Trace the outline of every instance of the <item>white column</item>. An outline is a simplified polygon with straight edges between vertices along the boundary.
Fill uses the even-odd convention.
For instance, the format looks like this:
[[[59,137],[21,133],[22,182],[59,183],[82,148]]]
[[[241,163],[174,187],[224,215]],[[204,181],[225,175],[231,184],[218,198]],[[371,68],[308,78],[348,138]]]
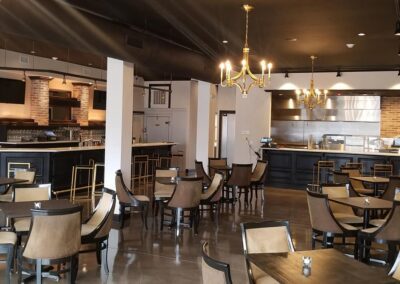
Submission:
[[[211,90],[211,84],[206,82],[198,81],[197,90],[197,116],[196,139],[196,159],[203,162],[204,169],[207,169],[208,167],[209,147],[210,127],[210,112]]]
[[[133,63],[126,62],[112,58],[107,58],[107,93],[106,116],[106,130],[105,153],[105,160],[104,183],[105,187],[115,190],[115,173],[119,168],[122,171],[125,183],[129,185],[131,177],[132,137],[133,94],[134,72]]]

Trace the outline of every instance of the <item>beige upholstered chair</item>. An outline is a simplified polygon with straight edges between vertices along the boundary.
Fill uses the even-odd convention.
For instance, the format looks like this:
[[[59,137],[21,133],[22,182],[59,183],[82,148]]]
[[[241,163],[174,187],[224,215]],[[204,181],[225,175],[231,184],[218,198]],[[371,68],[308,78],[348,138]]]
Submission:
[[[13,201],[16,202],[36,201],[51,200],[51,184],[16,184],[14,186]],[[29,230],[31,221],[31,218],[19,218],[14,220],[14,227],[16,232],[18,236],[18,243],[20,243],[20,238],[22,234],[26,234]]]
[[[92,214],[87,221],[82,224],[81,236],[81,240],[82,244],[95,244],[97,248],[93,249],[86,249],[80,250],[80,253],[83,253],[96,251],[97,260],[99,265],[101,264],[103,259],[104,268],[107,274],[109,272],[108,267],[107,257],[108,249],[108,239],[112,224],[112,219],[116,202],[116,192],[112,190],[107,188],[103,188],[103,194],[97,206]],[[101,251],[103,251],[103,257],[101,257]]]
[[[32,209],[32,217],[31,228],[25,245],[20,252],[18,258],[19,273],[18,278],[18,283],[21,283],[22,271],[26,270],[23,264],[25,261],[36,264],[36,283],[41,283],[42,273],[42,265],[59,264],[69,262],[69,272],[70,282],[74,283],[78,269],[78,255],[81,244],[81,206],[75,206],[70,208],[49,210],[41,209]]]
[[[181,219],[183,215],[183,211],[190,210],[191,220],[191,224],[194,223],[194,230],[196,234],[199,220],[199,206],[201,198],[202,188],[202,177],[186,177],[179,180],[171,198],[170,198],[165,205],[163,201],[161,204],[161,231],[163,230],[164,218],[164,209],[172,209],[176,215],[175,219],[176,223],[176,236],[179,237],[180,235],[180,229]]]
[[[400,253],[398,253],[396,260],[389,273],[389,275],[398,280],[400,280]]]
[[[332,211],[330,207],[328,199],[328,195],[319,193],[313,192],[307,189],[307,199],[309,211],[312,230],[312,249],[315,249],[315,242],[318,241],[322,242],[322,243],[323,247],[328,248],[333,247],[333,241],[334,237],[340,237],[344,238],[349,237],[356,237],[358,229],[348,224],[342,223],[336,220]],[[354,252],[355,257],[357,257],[358,248],[356,242]],[[322,241],[317,238],[322,235]]]
[[[385,191],[382,196],[382,199],[390,201],[393,201],[395,198],[396,192],[396,188],[400,188],[400,176],[390,176],[389,178],[389,182]]]
[[[341,172],[343,173],[347,173],[349,174],[349,178],[350,184],[353,190],[359,194],[362,195],[374,195],[374,190],[372,189],[365,188],[365,187],[362,181],[351,179],[351,177],[357,177],[361,176],[361,172],[360,169],[356,168],[341,168]]]
[[[225,158],[210,158],[208,159],[208,163],[209,171],[208,172],[211,179],[217,171],[216,169],[212,168],[212,166],[227,166],[227,159]],[[224,176],[226,179],[226,172],[224,172],[225,176]]]
[[[158,215],[158,211],[159,203],[163,200],[169,199],[172,195],[175,188],[175,184],[163,184],[159,182],[157,182],[157,178],[176,178],[178,175],[178,169],[176,168],[165,169],[157,168],[155,172],[155,177],[153,181],[153,205],[154,215],[156,216]]]
[[[396,252],[396,248],[400,243],[400,201],[394,200],[392,209],[382,225],[378,227],[375,227],[364,229],[358,232],[359,254],[361,258],[364,262],[368,262],[370,257],[370,247],[371,242],[375,242],[381,244],[387,244],[388,248],[388,257],[387,262],[392,265],[394,262]]]
[[[232,163],[232,172],[228,180],[225,185],[226,193],[227,200],[233,201],[231,203],[235,203],[236,193],[236,188],[240,189],[239,190],[239,199],[242,192],[244,192],[245,196],[245,201],[247,204],[248,198],[248,191],[250,187],[251,182],[252,168],[252,164],[238,164]],[[229,198],[230,193],[232,194],[232,199]]]
[[[350,224],[363,224],[363,218],[355,215],[351,207],[337,203],[329,201],[329,205],[332,212],[335,218],[338,222]],[[349,198],[349,193],[345,184],[322,184],[321,187],[322,193],[327,195],[332,198]]]
[[[203,185],[208,186],[209,186],[211,182],[211,178],[209,177],[205,171],[203,166],[203,162],[195,160],[195,164],[196,176],[199,177],[203,177]]]
[[[200,205],[206,205],[210,206],[210,209],[211,217],[214,218],[214,209],[216,212],[215,211],[216,218],[215,218],[217,225],[218,223],[219,216],[220,210],[220,203],[222,196],[223,184],[223,180],[224,178],[222,173],[215,173],[210,185],[206,190],[205,192],[201,194],[201,198]]]
[[[250,182],[251,180],[250,188],[251,190],[250,201],[252,201],[253,195],[253,189],[255,192],[256,198],[258,198],[258,190],[262,190],[262,193],[264,193],[264,183],[267,173],[267,169],[268,161],[258,160],[256,165],[251,175],[251,177]],[[262,194],[262,198],[264,201],[264,194]]]
[[[216,260],[210,257],[208,253],[208,242],[205,242],[202,247],[202,274],[203,284],[232,284],[229,264]]]
[[[278,253],[293,252],[294,248],[290,234],[289,221],[265,221],[258,223],[241,223],[243,248],[245,255],[253,253]],[[258,267],[246,259],[246,264],[250,283],[278,283],[276,280],[263,271]]]
[[[13,232],[6,232],[1,231],[0,234],[0,254],[5,255],[6,255],[6,265],[4,283],[10,283],[11,279],[10,278],[10,272],[14,256],[15,246],[17,239],[17,235]]]
[[[124,224],[124,216],[126,207],[135,207],[140,209],[141,213],[142,221],[146,229],[148,228],[147,223],[148,208],[149,206],[150,200],[148,196],[142,195],[134,195],[126,186],[124,182],[121,170],[116,171],[115,184],[120,207],[120,228],[123,228]]]
[[[26,170],[19,170],[14,173],[14,177],[15,179],[19,179],[28,180],[25,182],[22,183],[24,184],[32,184],[35,182],[36,172],[34,169],[30,169]]]

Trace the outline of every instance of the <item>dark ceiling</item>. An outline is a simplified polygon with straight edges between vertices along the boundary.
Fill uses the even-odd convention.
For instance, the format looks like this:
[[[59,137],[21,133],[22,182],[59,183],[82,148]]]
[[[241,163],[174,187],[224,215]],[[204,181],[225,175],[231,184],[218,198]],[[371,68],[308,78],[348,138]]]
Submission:
[[[317,55],[316,69],[320,71],[385,70],[397,70],[400,64],[399,47],[399,38],[393,35],[397,18],[394,0],[256,0],[249,1],[237,0],[90,0],[0,0],[0,17],[1,47],[27,53],[34,48],[37,55],[49,57],[56,56],[63,60],[105,68],[104,56],[111,56],[135,62],[137,73],[148,79],[193,78],[216,81],[218,77],[218,62],[229,57],[239,64],[244,35],[244,14],[240,6],[246,2],[257,8],[250,13],[249,43],[253,60],[264,58],[273,62],[276,71],[298,72],[310,70],[310,54]],[[345,43],[355,43],[354,49],[347,48]],[[357,36],[361,32],[366,33],[364,37]],[[223,44],[221,40],[228,40],[228,44]],[[294,37],[297,41],[288,41]]]

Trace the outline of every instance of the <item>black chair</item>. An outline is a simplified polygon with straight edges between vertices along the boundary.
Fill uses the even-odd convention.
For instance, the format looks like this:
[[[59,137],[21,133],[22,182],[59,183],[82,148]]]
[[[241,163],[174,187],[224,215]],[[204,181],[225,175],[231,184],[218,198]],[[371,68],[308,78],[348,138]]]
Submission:
[[[229,264],[216,260],[212,258],[208,255],[208,242],[205,242],[202,247],[202,273],[203,283],[206,284],[212,283],[217,284],[232,284],[230,269]]]
[[[219,216],[220,210],[220,205],[222,196],[223,184],[223,174],[218,172],[216,173],[215,173],[212,181],[210,185],[206,190],[205,192],[201,194],[201,198],[200,202],[201,210],[205,210],[203,207],[205,205],[210,207],[209,211],[212,218],[216,220],[216,224],[218,225]],[[214,210],[216,211],[214,216]]]
[[[211,182],[211,178],[209,177],[205,171],[203,166],[203,162],[195,160],[195,164],[196,176],[199,177],[203,177],[203,186],[209,186]]]
[[[238,164],[232,163],[232,172],[229,178],[225,184],[226,200],[232,203],[235,203],[236,197],[236,187],[239,191],[239,198],[242,193],[246,194],[245,195],[245,201],[247,205],[248,199],[248,192],[250,187],[251,181],[252,168],[252,164]],[[230,193],[232,196],[231,198],[229,197]]]
[[[256,198],[258,198],[258,190],[262,190],[262,193],[264,193],[264,184],[267,173],[267,171],[268,161],[258,160],[255,168],[251,176],[251,182],[250,187],[251,191],[250,198],[250,202],[252,201],[253,195],[253,191],[255,191]],[[262,194],[262,198],[264,201],[264,194]]]

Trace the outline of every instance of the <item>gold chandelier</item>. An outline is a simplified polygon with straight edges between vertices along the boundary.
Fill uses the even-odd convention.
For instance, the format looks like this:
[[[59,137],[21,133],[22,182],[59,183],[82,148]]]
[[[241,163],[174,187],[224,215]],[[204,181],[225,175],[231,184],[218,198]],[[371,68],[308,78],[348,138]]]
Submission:
[[[260,61],[261,69],[261,75],[259,78],[250,71],[249,62],[249,55],[250,49],[248,46],[248,14],[254,7],[246,4],[242,6],[246,13],[246,26],[245,41],[245,45],[243,49],[243,58],[241,62],[242,67],[240,72],[235,75],[233,73],[232,66],[229,60],[220,64],[221,75],[221,87],[228,87],[237,86],[242,94],[243,98],[246,98],[249,91],[255,84],[260,88],[265,87],[265,72],[268,67],[268,80],[270,78],[272,63],[267,64],[265,60]],[[248,74],[252,82],[250,83],[246,82],[247,76]]]
[[[310,56],[312,65],[311,74],[310,89],[304,89],[302,90],[298,89],[295,91],[296,95],[297,102],[300,106],[302,104],[306,107],[312,110],[313,109],[318,106],[323,106],[326,102],[327,98],[328,90],[323,90],[315,89],[314,86],[314,76],[313,78],[314,72],[314,60],[318,57],[314,56]]]

